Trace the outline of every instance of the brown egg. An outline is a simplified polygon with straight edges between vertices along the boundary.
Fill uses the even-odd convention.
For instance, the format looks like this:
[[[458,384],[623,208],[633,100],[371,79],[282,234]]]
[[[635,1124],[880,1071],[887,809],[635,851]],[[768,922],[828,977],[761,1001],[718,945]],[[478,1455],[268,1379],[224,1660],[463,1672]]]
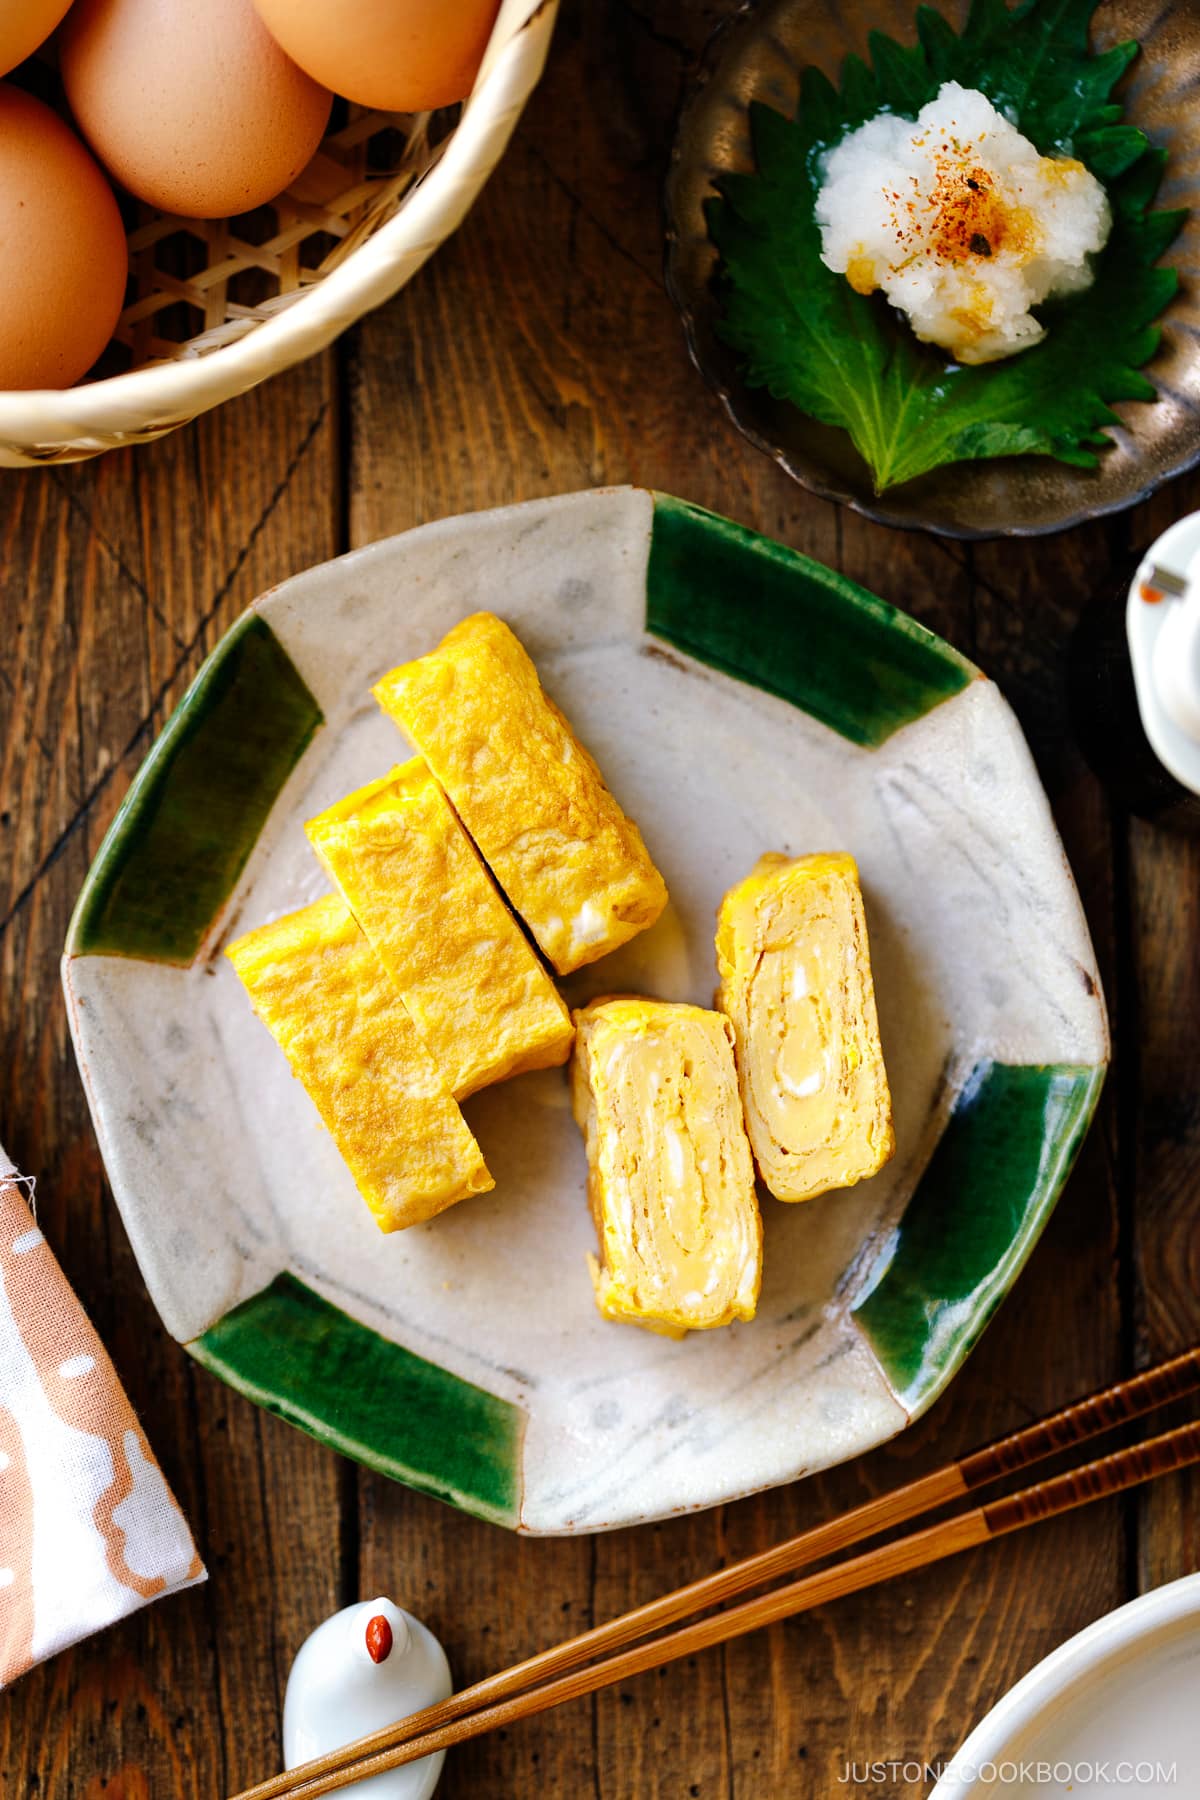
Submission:
[[[324,133],[332,97],[283,53],[248,0],[76,0],[60,35],[60,62],[68,99],[82,131],[106,167],[131,192],[161,210],[197,217],[225,217],[247,211],[280,193],[308,162]]]
[[[254,0],[260,14],[285,51],[313,77],[353,101],[380,110],[411,111],[435,108],[464,99],[472,86],[498,11],[498,0],[341,0],[334,6],[327,0]]]
[[[8,73],[37,49],[56,28],[67,10],[70,0],[0,0],[0,74]]]
[[[124,299],[128,257],[121,217],[108,183],[85,147],[54,112],[19,89],[0,84],[0,388],[68,387],[89,369],[112,335]]]

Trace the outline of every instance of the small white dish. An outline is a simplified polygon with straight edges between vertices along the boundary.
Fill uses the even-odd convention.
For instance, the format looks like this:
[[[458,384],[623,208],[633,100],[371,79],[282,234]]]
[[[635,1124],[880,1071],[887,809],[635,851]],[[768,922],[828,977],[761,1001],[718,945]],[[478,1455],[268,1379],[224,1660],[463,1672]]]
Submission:
[[[1151,545],[1139,566],[1129,591],[1126,619],[1138,706],[1145,732],[1155,753],[1174,779],[1192,792],[1200,795],[1200,513],[1192,513],[1177,521]]]

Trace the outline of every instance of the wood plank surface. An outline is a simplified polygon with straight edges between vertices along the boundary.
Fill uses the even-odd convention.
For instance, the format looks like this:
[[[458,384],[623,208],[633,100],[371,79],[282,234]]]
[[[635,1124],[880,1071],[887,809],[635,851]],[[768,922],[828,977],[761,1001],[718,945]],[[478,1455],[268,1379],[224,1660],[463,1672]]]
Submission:
[[[202,1374],[161,1329],[105,1186],[67,1031],[57,967],[74,897],[126,786],[164,720],[217,637],[263,586],[338,549],[331,358],[312,363],[161,443],[76,468],[0,478],[4,629],[0,721],[0,1143],[38,1178],[39,1219],[105,1341],[201,1544],[212,1579],[204,1588],[168,1600],[35,1672],[0,1701],[0,1793],[139,1800],[151,1795],[214,1796],[244,1782],[279,1755],[279,1702],[290,1654],[342,1593],[337,1460]]]
[[[677,105],[706,37],[733,0],[567,0],[546,79],[498,173],[464,227],[407,289],[326,355],[157,444],[76,468],[0,475],[0,1140],[40,1181],[41,1221],[108,1345],[197,1533],[212,1579],[59,1658],[0,1698],[0,1793],[15,1800],[210,1800],[278,1765],[281,1687],[298,1642],[335,1605],[386,1591],[428,1620],[463,1682],[939,1462],[1200,1333],[1193,1197],[1200,1174],[1200,1096],[1195,1077],[1199,854],[1114,808],[1072,743],[1063,689],[1078,614],[1170,516],[1200,504],[1200,478],[1184,482],[1128,518],[1031,544],[960,545],[877,528],[798,489],[734,432],[690,365],[661,276],[661,185]],[[254,593],[315,560],[446,513],[627,480],[706,504],[841,567],[976,655],[1010,698],[1030,739],[1080,884],[1113,1013],[1118,1062],[1077,1172],[1027,1270],[965,1371],[929,1417],[890,1447],[824,1477],[693,1517],[586,1540],[524,1542],[355,1468],[251,1406],[191,1364],[159,1326],[106,1190],[66,1031],[56,966],[74,895],[130,778],[200,659]],[[446,1765],[446,1800],[511,1800],[520,1795],[801,1800],[831,1793],[847,1762],[945,1758],[1012,1681],[1062,1639],[1134,1590],[1197,1566],[1199,1484],[1182,1478],[1123,1508],[1109,1504],[459,1750]],[[925,1793],[895,1779],[862,1793]]]

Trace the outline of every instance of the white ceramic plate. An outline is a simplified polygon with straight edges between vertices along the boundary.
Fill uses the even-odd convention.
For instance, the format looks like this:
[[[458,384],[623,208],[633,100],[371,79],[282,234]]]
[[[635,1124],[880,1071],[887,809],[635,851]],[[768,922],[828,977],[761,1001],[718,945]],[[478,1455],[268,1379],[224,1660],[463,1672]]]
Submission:
[[[235,1385],[350,1454],[491,1518],[537,1533],[596,1529],[720,1501],[854,1455],[896,1432],[942,1390],[1022,1265],[1065,1178],[1102,1080],[1108,1044],[1097,973],[1079,903],[1026,747],[1002,697],[966,660],[909,619],[821,566],[667,496],[620,488],[432,524],[305,573],[263,597],[218,647],[147,761],[87,880],[63,968],[76,1047],[113,1190],[168,1330]],[[227,938],[324,891],[302,821],[407,752],[367,689],[391,664],[430,649],[458,618],[486,606],[508,619],[645,835],[673,898],[658,926],[566,985],[573,1000],[614,987],[710,1004],[716,904],[764,849],[850,848],[862,868],[899,1146],[894,1162],[874,1181],[799,1207],[765,1200],[766,1276],[755,1322],[672,1342],[598,1318],[584,1261],[592,1239],[582,1150],[560,1070],[487,1090],[467,1107],[498,1187],[426,1225],[381,1238],[316,1116],[219,952]]]

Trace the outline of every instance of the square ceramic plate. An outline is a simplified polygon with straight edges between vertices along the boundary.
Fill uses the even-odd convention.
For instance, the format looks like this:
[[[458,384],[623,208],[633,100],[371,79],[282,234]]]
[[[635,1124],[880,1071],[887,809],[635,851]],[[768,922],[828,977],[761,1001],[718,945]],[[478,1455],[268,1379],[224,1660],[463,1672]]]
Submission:
[[[70,931],[63,970],[75,1044],[112,1187],[163,1322],[201,1361],[256,1400],[369,1465],[493,1520],[539,1534],[594,1530],[715,1503],[855,1455],[898,1431],[946,1386],[1025,1260],[1057,1196],[1093,1110],[1108,1053],[1103,998],[1080,905],[1023,737],[995,687],[945,643],[832,571],[680,501],[619,488],[445,520],[307,571],[258,600],[210,657],[139,774],[88,876]],[[711,1004],[717,901],[764,850],[851,849],[863,876],[899,1149],[887,1171],[857,1188],[791,1207],[765,1197],[765,1281],[756,1321],[674,1342],[598,1318],[584,1262],[592,1240],[582,1151],[562,1069],[528,1076],[477,1095],[466,1107],[498,1186],[423,1226],[381,1237],[325,1132],[219,951],[230,936],[316,897],[326,885],[304,839],[303,821],[408,752],[367,691],[388,666],[429,650],[460,616],[486,606],[508,619],[644,834],[673,897],[657,927],[566,984],[573,1001],[616,988]]]

